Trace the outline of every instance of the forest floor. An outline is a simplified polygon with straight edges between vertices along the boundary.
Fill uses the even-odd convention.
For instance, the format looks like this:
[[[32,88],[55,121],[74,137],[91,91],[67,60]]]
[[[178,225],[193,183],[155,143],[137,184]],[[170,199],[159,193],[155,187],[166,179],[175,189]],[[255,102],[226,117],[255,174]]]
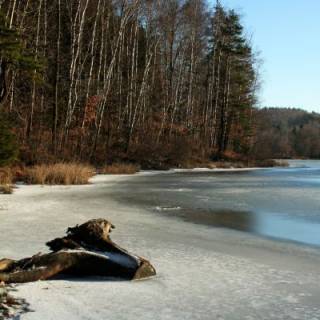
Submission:
[[[320,306],[319,302],[320,290],[320,253],[316,249],[263,239],[239,232],[197,225],[159,215],[157,216],[141,209],[116,202],[111,196],[111,190],[117,182],[135,178],[135,176],[100,175],[93,178],[91,185],[77,186],[19,186],[13,195],[2,195],[0,199],[0,257],[20,258],[47,251],[45,245],[46,241],[63,235],[67,227],[95,218],[106,218],[116,225],[116,230],[112,234],[112,239],[128,250],[149,259],[157,269],[158,274],[155,278],[143,281],[133,282],[116,281],[106,282],[101,279],[69,279],[38,282],[16,286],[17,292],[11,293],[18,298],[26,299],[33,311],[21,315],[22,320],[46,320],[151,319],[202,319],[232,320],[247,319],[287,319],[312,320],[320,319]]]

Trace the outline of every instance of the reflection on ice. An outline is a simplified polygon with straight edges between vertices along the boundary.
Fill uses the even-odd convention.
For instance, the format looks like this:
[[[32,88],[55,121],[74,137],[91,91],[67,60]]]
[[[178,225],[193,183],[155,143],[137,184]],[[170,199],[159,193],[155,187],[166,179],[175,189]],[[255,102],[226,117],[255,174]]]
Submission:
[[[152,175],[139,175],[122,185],[116,190],[115,197],[122,202],[133,203],[148,209],[152,208],[156,211],[166,215],[175,216],[191,222],[233,229],[256,234],[314,245],[320,245],[320,161],[290,161],[290,167],[248,171],[207,172],[203,171],[183,171]]]
[[[260,235],[294,241],[303,243],[307,244],[318,245],[320,246],[319,232],[320,230],[320,224],[309,222],[302,219],[291,219],[285,218],[280,215],[272,214],[256,214],[256,219],[255,232]]]
[[[210,225],[216,227],[220,227],[253,233],[258,235],[309,244],[316,245],[320,245],[319,233],[320,229],[320,224],[308,222],[302,219],[289,219],[280,214],[270,213],[266,213],[225,210],[218,211],[193,211],[182,211],[174,215],[180,217],[187,221],[200,224]]]

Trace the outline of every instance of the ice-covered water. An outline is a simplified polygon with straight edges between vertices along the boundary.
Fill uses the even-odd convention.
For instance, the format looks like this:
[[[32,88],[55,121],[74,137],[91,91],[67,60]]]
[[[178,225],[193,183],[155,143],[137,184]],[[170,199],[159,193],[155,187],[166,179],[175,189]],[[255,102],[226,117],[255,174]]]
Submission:
[[[118,281],[103,281],[95,278],[67,279],[44,281],[17,286],[16,296],[26,299],[33,311],[22,316],[20,320],[98,320],[102,319],[123,320],[214,320],[303,320],[320,319],[320,270],[320,249],[260,238],[248,233],[194,224],[171,218],[183,211],[188,218],[193,212],[197,218],[189,218],[199,221],[201,210],[184,211],[186,204],[193,204],[211,202],[214,190],[194,193],[195,186],[204,185],[198,182],[188,183],[191,176],[195,181],[202,180],[208,185],[207,179],[226,179],[228,175],[192,175],[184,173],[179,176],[168,174],[166,178],[161,175],[148,174],[148,177],[138,176],[96,176],[88,186],[60,186],[56,187],[20,186],[13,194],[0,197],[0,203],[3,208],[0,212],[0,257],[22,258],[40,251],[46,252],[45,243],[49,240],[63,235],[67,227],[95,218],[105,218],[116,224],[116,229],[112,234],[112,239],[123,247],[150,260],[157,270],[157,276],[147,281],[130,282]],[[229,210],[229,221],[240,221],[245,227],[246,221],[241,212]],[[124,201],[125,195],[128,199],[129,192],[149,203],[143,202],[153,212],[141,209],[142,202]],[[207,224],[208,217],[214,216],[214,211],[204,211],[202,223]],[[243,187],[233,186],[243,195]],[[169,180],[171,192],[167,192],[166,184]],[[173,205],[180,199],[184,206]],[[251,174],[243,173],[241,180],[246,176],[253,178]],[[159,211],[153,205],[159,202]],[[177,199],[177,193],[183,197]],[[113,201],[117,195],[118,202]],[[159,190],[163,193],[160,199]],[[234,219],[237,214],[240,219]],[[140,185],[145,181],[145,186]]]
[[[180,171],[169,174],[141,175],[119,184],[114,188],[114,199],[153,211],[157,214],[163,214],[182,218],[187,221],[235,229],[264,236],[319,246],[320,242],[320,161],[307,161],[297,160],[290,162],[290,168],[277,168],[247,171],[224,171],[214,172],[200,170],[194,171]]]

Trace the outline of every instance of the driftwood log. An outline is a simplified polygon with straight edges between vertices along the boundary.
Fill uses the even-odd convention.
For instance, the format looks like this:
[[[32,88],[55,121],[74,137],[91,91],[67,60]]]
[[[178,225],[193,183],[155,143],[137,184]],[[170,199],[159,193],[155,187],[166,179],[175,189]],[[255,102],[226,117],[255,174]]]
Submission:
[[[91,220],[79,226],[67,229],[67,236],[55,239],[47,243],[52,252],[47,254],[38,254],[32,257],[17,261],[9,259],[4,259],[0,260],[0,282],[11,283],[23,283],[51,279],[60,275],[81,277],[98,276],[128,280],[133,280],[147,278],[155,275],[156,271],[150,262],[141,257],[131,254],[113,242],[110,237],[111,230],[115,228],[111,223],[103,219]]]

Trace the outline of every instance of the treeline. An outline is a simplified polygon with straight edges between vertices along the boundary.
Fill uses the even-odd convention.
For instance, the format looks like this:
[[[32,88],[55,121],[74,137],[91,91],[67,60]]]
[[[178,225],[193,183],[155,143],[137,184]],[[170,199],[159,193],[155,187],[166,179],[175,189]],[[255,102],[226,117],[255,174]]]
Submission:
[[[307,112],[299,109],[281,108],[266,108],[256,111],[256,119],[258,127],[254,152],[255,156],[261,158],[297,158],[320,159],[320,114]]]
[[[204,0],[30,0],[1,0],[0,5],[1,14],[0,27],[0,96],[2,116],[7,115],[18,141],[21,160],[26,163],[35,163],[59,160],[79,160],[99,163],[126,160],[137,161],[146,166],[153,162],[166,162],[174,166],[189,158],[221,157],[228,151],[246,155],[251,151],[254,133],[252,117],[257,82],[255,57],[238,15],[235,11],[224,8],[218,1],[212,11]]]

